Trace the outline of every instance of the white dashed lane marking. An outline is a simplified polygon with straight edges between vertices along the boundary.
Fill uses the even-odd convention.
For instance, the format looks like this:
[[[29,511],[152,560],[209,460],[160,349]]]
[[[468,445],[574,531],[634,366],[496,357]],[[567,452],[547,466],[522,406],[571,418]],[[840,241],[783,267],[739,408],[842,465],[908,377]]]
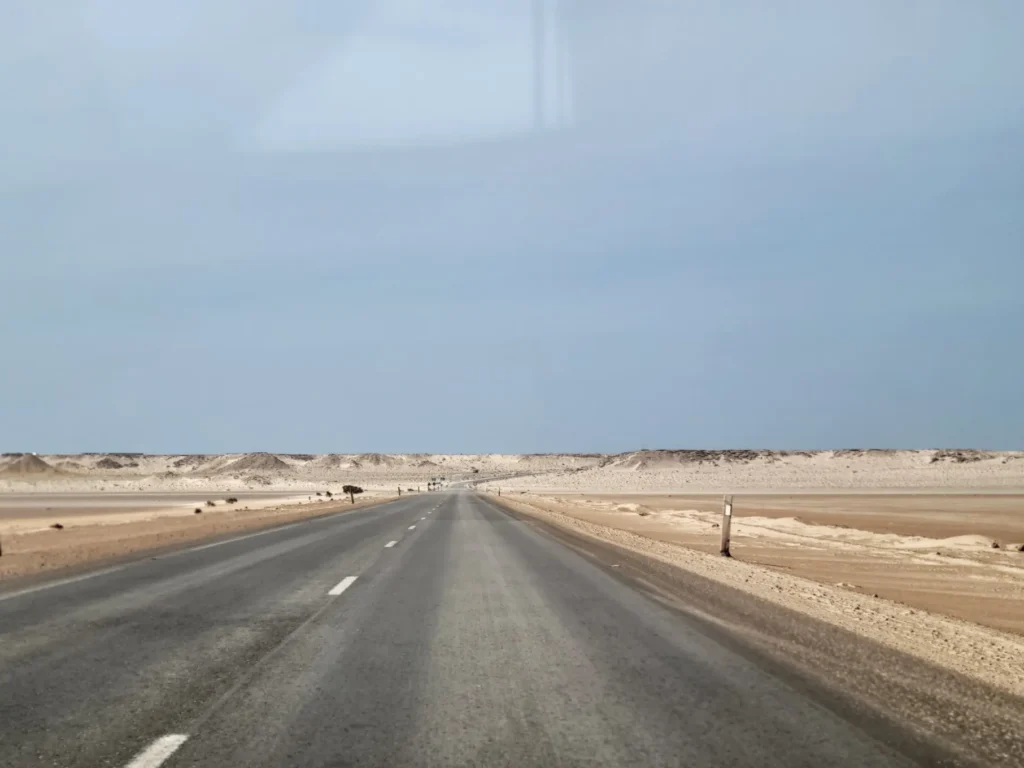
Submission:
[[[385,545],[385,548],[391,548],[395,546],[398,542],[396,541],[390,541],[389,543]]]
[[[132,760],[125,768],[156,768],[164,762],[188,739],[188,735],[172,734],[158,738]]]
[[[409,525],[409,530],[413,530],[417,527],[415,525],[411,525],[410,527]]]
[[[332,589],[330,590],[329,595],[334,596],[342,594],[346,590],[356,581],[357,577],[353,576],[350,576],[345,578]]]

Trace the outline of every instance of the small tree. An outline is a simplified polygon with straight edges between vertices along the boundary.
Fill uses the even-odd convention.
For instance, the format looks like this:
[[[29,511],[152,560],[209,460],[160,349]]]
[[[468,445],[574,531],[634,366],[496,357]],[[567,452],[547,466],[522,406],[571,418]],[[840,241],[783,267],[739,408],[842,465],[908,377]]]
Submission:
[[[354,496],[358,494],[362,494],[363,490],[361,487],[353,485],[345,485],[342,490],[350,496],[350,500],[354,505]]]

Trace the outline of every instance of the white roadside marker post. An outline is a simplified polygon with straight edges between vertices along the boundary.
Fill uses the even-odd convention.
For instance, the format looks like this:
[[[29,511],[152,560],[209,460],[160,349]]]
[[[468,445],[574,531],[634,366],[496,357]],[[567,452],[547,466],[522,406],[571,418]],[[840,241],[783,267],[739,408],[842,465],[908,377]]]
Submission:
[[[731,557],[730,548],[730,537],[733,503],[732,496],[725,496],[723,500],[723,517],[721,527],[721,536],[720,555],[727,557]]]

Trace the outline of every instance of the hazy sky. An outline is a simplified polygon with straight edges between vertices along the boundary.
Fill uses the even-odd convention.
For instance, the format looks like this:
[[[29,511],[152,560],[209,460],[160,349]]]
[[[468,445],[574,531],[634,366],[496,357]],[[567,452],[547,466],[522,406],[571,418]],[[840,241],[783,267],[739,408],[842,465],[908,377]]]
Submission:
[[[644,447],[1024,447],[1024,5],[1018,0],[858,0],[719,3],[678,0],[562,0],[562,27],[547,31],[544,126],[535,112],[530,0],[69,0],[63,3],[7,0],[0,12],[0,451],[613,451]]]

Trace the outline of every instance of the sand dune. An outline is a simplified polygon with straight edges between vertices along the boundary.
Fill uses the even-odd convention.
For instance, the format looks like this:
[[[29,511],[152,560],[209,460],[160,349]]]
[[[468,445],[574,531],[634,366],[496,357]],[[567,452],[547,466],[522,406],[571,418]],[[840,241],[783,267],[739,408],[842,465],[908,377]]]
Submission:
[[[237,472],[252,472],[265,473],[282,472],[289,473],[293,467],[275,455],[266,453],[253,453],[244,456],[224,466],[219,471],[226,473]]]
[[[0,477],[17,479],[24,478],[50,477],[59,475],[63,472],[34,454],[23,454],[5,463],[0,469]]]

